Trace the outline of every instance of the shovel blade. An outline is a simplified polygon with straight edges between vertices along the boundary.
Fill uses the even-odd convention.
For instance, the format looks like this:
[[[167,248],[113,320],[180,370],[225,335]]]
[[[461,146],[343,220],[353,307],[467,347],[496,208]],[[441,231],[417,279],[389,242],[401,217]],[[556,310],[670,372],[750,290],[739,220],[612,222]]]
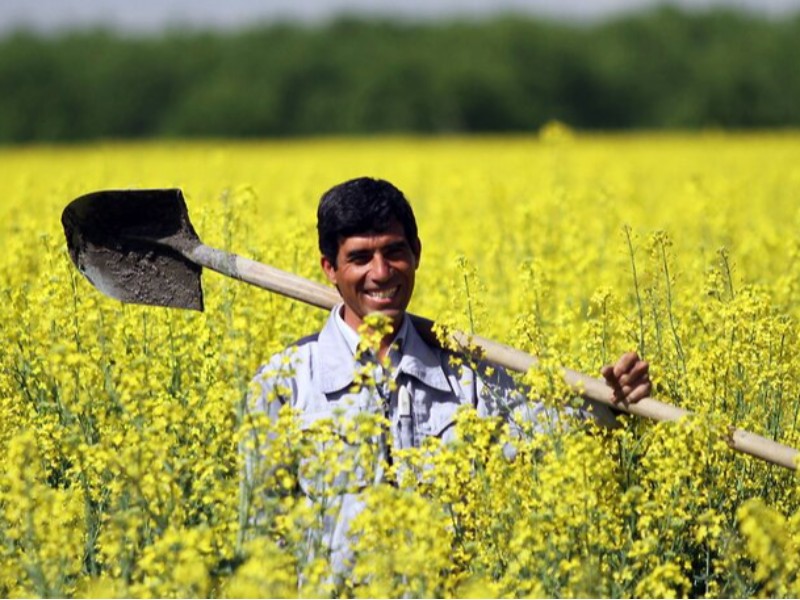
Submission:
[[[148,305],[203,310],[203,296],[201,282],[201,267],[184,257],[180,252],[201,243],[190,222],[185,202],[180,189],[154,189],[150,190],[114,190],[91,193],[75,199],[63,211],[62,220],[71,259],[81,273],[99,290],[109,296],[124,302]]]

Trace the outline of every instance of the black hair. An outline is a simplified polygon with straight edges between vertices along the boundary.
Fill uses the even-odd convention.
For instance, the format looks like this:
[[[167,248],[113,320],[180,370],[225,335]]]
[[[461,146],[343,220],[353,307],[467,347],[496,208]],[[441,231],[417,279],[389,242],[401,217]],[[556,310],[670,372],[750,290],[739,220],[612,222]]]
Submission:
[[[317,212],[317,226],[320,251],[331,263],[335,268],[341,238],[372,232],[381,233],[387,230],[395,218],[402,226],[406,239],[413,248],[417,247],[418,231],[412,208],[401,191],[387,181],[365,177],[346,181],[331,188],[321,197]]]

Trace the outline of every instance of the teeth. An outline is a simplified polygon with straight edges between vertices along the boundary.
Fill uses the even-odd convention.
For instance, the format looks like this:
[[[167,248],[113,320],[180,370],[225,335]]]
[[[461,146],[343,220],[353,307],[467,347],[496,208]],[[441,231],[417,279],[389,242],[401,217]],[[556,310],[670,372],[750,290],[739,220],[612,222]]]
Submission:
[[[366,292],[368,296],[378,299],[391,299],[396,293],[399,287],[397,287],[387,290],[375,290]]]

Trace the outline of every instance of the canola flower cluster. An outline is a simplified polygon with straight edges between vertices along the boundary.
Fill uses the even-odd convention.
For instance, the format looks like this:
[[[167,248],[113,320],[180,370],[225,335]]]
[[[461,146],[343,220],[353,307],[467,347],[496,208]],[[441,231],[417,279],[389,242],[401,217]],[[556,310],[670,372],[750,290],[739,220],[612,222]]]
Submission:
[[[800,448],[800,308],[800,139],[796,134],[583,136],[555,124],[534,136],[516,138],[321,140],[245,143],[158,143],[0,149],[0,230],[4,251],[0,264],[0,345],[0,596],[128,597],[464,596],[653,597],[800,596],[800,483],[794,473],[730,451],[726,439],[733,425]],[[395,452],[391,466],[383,462],[384,421],[373,414],[306,425],[286,409],[274,423],[249,409],[248,386],[259,365],[294,340],[320,329],[325,313],[208,272],[204,277],[205,313],[121,304],[95,290],[70,263],[58,217],[70,199],[98,189],[181,187],[195,227],[205,242],[320,281],[314,219],[317,199],[329,186],[360,174],[383,177],[404,190],[417,213],[424,250],[411,310],[453,328],[496,339],[539,356],[539,366],[519,378],[529,395],[556,409],[577,402],[558,375],[561,365],[593,374],[626,350],[636,350],[651,363],[655,397],[693,411],[689,418],[659,425],[626,417],[613,432],[567,419],[513,437],[506,422],[460,413],[457,443],[445,447],[434,438],[420,448]],[[342,494],[356,494],[366,507],[352,522],[352,569],[334,578],[322,533]],[[245,479],[244,451],[258,447],[260,457]],[[359,385],[376,384],[366,372]]]

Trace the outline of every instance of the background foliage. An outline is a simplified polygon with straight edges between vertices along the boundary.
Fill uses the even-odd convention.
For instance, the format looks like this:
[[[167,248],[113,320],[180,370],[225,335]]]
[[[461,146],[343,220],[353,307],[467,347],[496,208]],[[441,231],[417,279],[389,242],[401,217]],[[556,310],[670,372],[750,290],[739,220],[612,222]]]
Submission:
[[[5,250],[0,265],[0,595],[121,597],[300,596],[797,597],[800,593],[800,488],[795,474],[729,451],[725,442],[731,424],[800,447],[800,338],[797,334],[800,302],[800,146],[796,135],[578,136],[556,124],[533,137],[293,141],[248,143],[155,143],[0,149],[7,176],[0,180],[0,236]],[[537,353],[543,364],[525,375],[533,396],[557,407],[571,398],[558,383],[557,364],[592,373],[626,349],[636,349],[651,361],[655,397],[693,410],[696,417],[658,426],[634,419],[612,434],[575,425],[513,440],[518,456],[511,462],[501,450],[508,437],[501,424],[467,414],[460,426],[461,443],[442,449],[436,443],[398,457],[394,482],[358,487],[348,474],[375,471],[369,441],[379,425],[369,420],[306,431],[287,417],[274,427],[246,409],[245,393],[257,366],[288,343],[319,328],[325,313],[210,273],[205,274],[205,314],[123,304],[100,295],[69,262],[58,218],[68,200],[98,188],[183,187],[195,227],[206,242],[320,280],[313,217],[320,192],[344,179],[365,174],[386,177],[407,192],[419,220],[424,249],[412,311]],[[356,526],[355,565],[343,580],[333,580],[328,556],[317,544],[322,521],[335,515],[337,495],[357,492],[368,507]],[[257,485],[240,489],[239,441],[273,427]],[[321,502],[307,504],[297,481],[317,476]]]
[[[156,37],[120,37],[99,30],[44,38],[22,33],[0,39],[0,142],[10,142],[152,137],[254,137],[337,133],[534,131],[553,118],[583,129],[760,127],[800,125],[800,73],[795,65],[800,52],[800,17],[773,22],[722,10],[692,15],[665,9],[590,26],[573,26],[519,18],[477,22],[421,24],[344,19],[321,27],[277,25],[228,34],[172,32]]]

